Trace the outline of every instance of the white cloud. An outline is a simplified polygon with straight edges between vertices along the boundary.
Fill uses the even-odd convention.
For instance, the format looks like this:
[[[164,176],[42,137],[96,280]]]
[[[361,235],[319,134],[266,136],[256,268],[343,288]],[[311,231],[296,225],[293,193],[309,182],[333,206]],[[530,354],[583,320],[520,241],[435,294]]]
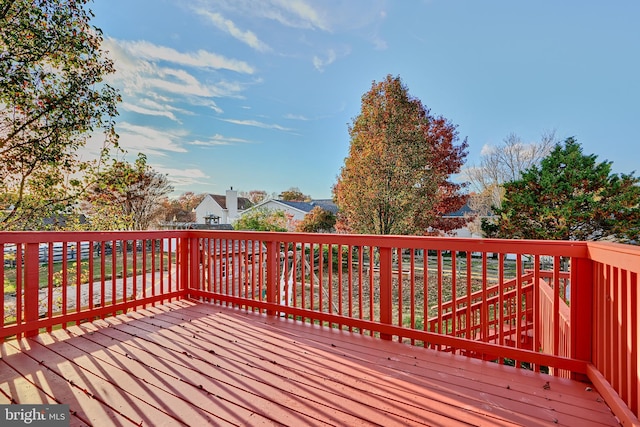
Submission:
[[[204,141],[200,140],[195,140],[188,143],[191,145],[203,146],[207,147],[227,145],[233,145],[243,143],[249,143],[250,141],[245,139],[229,137],[224,136],[219,134],[217,134]]]
[[[286,119],[295,120],[306,121],[310,120],[308,118],[302,115],[287,114],[283,117]]]
[[[169,131],[156,129],[149,127],[136,125],[126,122],[122,122],[117,125],[116,131],[119,133],[119,143],[122,148],[132,154],[142,152],[148,155],[151,154],[166,156],[168,152],[186,152],[187,150],[180,145],[177,141],[186,136],[186,132],[182,131]]]
[[[208,87],[202,84],[192,76],[190,79],[179,79],[172,81],[159,77],[150,78],[145,81],[144,86],[149,88],[177,94],[196,96],[212,97],[215,96],[222,96],[226,93],[213,87]],[[167,72],[160,75],[169,76]]]
[[[385,50],[389,47],[388,46],[387,42],[383,39],[377,36],[372,37],[372,42],[376,50]]]
[[[280,7],[280,10],[272,9],[273,16],[272,19],[276,19],[283,24],[303,28],[316,28],[330,32],[330,25],[327,19],[316,9],[307,2],[303,0],[273,0],[273,6]]]
[[[177,187],[183,187],[188,188],[196,184],[208,184],[210,176],[201,170],[196,168],[177,169],[177,168],[166,167],[160,164],[153,164],[152,167],[157,171],[166,175],[173,185]]]
[[[226,58],[220,55],[202,50],[194,52],[183,53],[169,47],[156,45],[146,41],[117,41],[118,45],[133,57],[155,61],[165,61],[180,65],[201,68],[224,69],[252,75],[255,71],[250,65],[243,61]]]
[[[319,29],[325,31],[330,31],[331,27],[329,15],[326,11],[332,9],[325,7],[325,12],[311,5],[308,1],[302,0],[219,0],[215,2],[216,8],[224,9],[242,16],[251,16],[260,18],[264,18],[275,21],[284,26],[300,29]],[[211,3],[204,2],[200,2],[202,7],[211,9]]]
[[[130,42],[108,39],[103,43],[109,52],[109,57],[114,60],[117,71],[114,75],[108,76],[108,82],[121,89],[124,101],[122,108],[135,113],[164,117],[180,123],[179,114],[194,114],[182,108],[174,107],[175,103],[183,103],[193,106],[204,106],[212,109],[219,114],[223,112],[211,98],[218,97],[228,97],[241,98],[240,93],[245,90],[246,85],[236,82],[220,80],[213,83],[199,79],[192,71],[206,74],[211,64],[206,61],[188,61],[183,59],[172,61],[177,66],[160,65],[159,62],[168,62],[157,58],[163,57],[176,50],[156,46],[155,55],[148,51],[144,54],[137,51],[144,46],[155,46],[145,42]],[[180,66],[194,69],[188,70]]]
[[[251,31],[243,31],[238,28],[233,21],[225,18],[220,14],[201,9],[197,9],[196,12],[201,15],[206,17],[219,29],[228,33],[233,37],[246,44],[252,48],[261,52],[265,52],[270,50],[269,46],[263,42]]]
[[[483,156],[489,155],[496,151],[496,147],[493,145],[488,144],[484,144],[481,150],[480,155]]]
[[[209,108],[213,110],[217,113],[223,113],[223,111],[215,102],[210,99],[205,99],[196,97],[192,97],[189,102],[191,105],[196,106],[201,106]]]
[[[253,120],[248,120],[226,119],[220,119],[220,120],[231,123],[245,126],[249,126],[262,128],[267,129],[272,129],[284,131],[292,131],[293,129],[288,128],[275,124],[269,124]]]
[[[194,178],[205,178],[210,177],[199,169],[184,169],[168,168],[161,165],[157,165],[153,167],[161,173],[170,175],[187,177]]]
[[[124,102],[119,106],[124,110],[134,112],[140,114],[146,115],[166,117],[174,121],[181,123],[172,112],[167,109],[159,108],[148,108],[143,106],[130,103]]]
[[[142,98],[138,99],[138,103],[143,106],[151,109],[164,110],[175,112],[178,112],[182,114],[193,115],[192,112],[184,109],[175,107],[170,104],[173,100],[167,98],[163,99],[154,97],[155,99],[146,98]]]
[[[332,49],[329,49],[324,58],[320,58],[319,56],[313,56],[313,64],[316,69],[323,72],[325,67],[333,63],[337,58],[336,52]]]

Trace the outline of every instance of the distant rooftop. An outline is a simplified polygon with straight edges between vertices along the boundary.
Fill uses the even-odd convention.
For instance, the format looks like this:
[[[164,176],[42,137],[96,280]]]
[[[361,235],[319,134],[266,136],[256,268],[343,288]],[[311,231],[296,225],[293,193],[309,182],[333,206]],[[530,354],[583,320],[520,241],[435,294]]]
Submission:
[[[307,213],[314,209],[317,206],[327,211],[334,213],[334,214],[338,212],[338,208],[331,199],[320,199],[314,200],[308,202],[298,201],[276,200],[281,203],[302,211]]]

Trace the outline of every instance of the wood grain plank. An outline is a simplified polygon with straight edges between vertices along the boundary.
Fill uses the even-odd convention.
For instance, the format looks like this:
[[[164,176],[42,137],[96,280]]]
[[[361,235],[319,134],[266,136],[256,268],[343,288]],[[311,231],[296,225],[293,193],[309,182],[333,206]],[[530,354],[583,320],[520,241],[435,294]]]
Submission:
[[[67,381],[47,369],[45,365],[41,364],[28,355],[24,350],[30,348],[23,338],[21,345],[15,342],[13,344],[5,343],[2,347],[2,361],[5,365],[1,369],[0,387],[9,391],[14,403],[21,404],[41,404],[54,403],[69,404],[71,418],[70,425],[99,425],[102,421],[110,425],[124,425],[131,424],[126,418],[92,398],[81,390],[73,386]],[[14,374],[13,378],[8,376]]]
[[[145,425],[382,425],[386,426],[425,425],[579,425],[583,426],[617,425],[614,417],[595,391],[586,391],[586,384],[493,363],[377,339],[363,335],[217,305],[179,301],[1,345],[4,356],[0,364],[10,369],[0,369],[0,399],[20,388],[25,397],[56,400],[79,408],[78,417],[93,425],[124,425],[141,422]]]
[[[395,343],[384,343],[366,336],[349,334],[341,341],[341,335],[330,334],[332,348],[328,346],[324,329],[295,323],[290,329],[278,319],[268,322],[278,322],[277,326],[269,325],[261,326],[260,337],[254,336],[254,340],[261,340],[261,346],[269,335],[264,328],[274,328],[273,336],[280,340],[283,346],[287,343],[286,334],[295,330],[297,325],[302,327],[303,333],[292,336],[294,346],[287,348],[286,353],[295,352],[299,343],[321,345],[324,350],[342,351],[346,348],[358,354],[357,364],[376,365],[396,376],[408,376],[407,380],[416,383],[421,387],[435,388],[446,394],[453,384],[461,388],[460,394],[475,393],[482,406],[489,400],[499,407],[511,407],[514,411],[539,417],[549,421],[576,420],[576,413],[587,423],[608,423],[611,419],[611,412],[595,392],[587,391],[584,384],[539,373],[527,379],[534,385],[520,385],[518,374],[526,371],[444,353],[444,366],[432,362],[434,357],[442,356],[443,353],[407,346],[399,346]],[[225,325],[221,316],[200,317],[197,312],[185,326],[185,337],[197,331],[198,322],[207,322],[206,330],[215,330],[217,334],[226,326],[231,326],[232,333],[255,334],[256,327],[253,322],[249,330],[242,330],[248,326],[240,321],[230,325]],[[389,346],[392,351],[400,349],[404,353],[394,353],[389,357],[380,357],[380,347]],[[482,370],[466,372],[466,362],[471,362],[474,367],[479,363]],[[315,332],[322,332],[315,341],[312,337]],[[162,321],[162,316],[156,316],[154,322]],[[183,316],[190,310],[182,310],[179,315]],[[303,356],[308,359],[314,355],[307,353]],[[235,316],[243,316],[242,312],[234,312]],[[197,306],[196,310],[207,309],[203,306]],[[576,412],[576,405],[583,409]],[[245,343],[254,341],[245,339]],[[218,323],[210,323],[217,319]]]
[[[196,369],[201,372],[211,370],[211,363],[215,363],[215,375],[233,388],[248,390],[268,398],[272,409],[266,408],[269,412],[273,411],[273,405],[286,405],[289,411],[298,412],[302,415],[312,413],[320,419],[330,417],[329,422],[337,425],[376,424],[381,417],[384,425],[424,425],[424,417],[437,418],[450,422],[451,416],[429,412],[422,408],[411,407],[405,402],[396,403],[401,409],[385,408],[386,402],[376,401],[379,405],[374,407],[366,400],[370,397],[365,393],[359,396],[353,394],[341,394],[337,392],[335,384],[327,388],[318,387],[318,380],[304,382],[297,378],[298,374],[293,371],[281,372],[278,362],[269,357],[256,357],[250,364],[245,361],[225,359],[204,349],[170,338],[146,335],[144,339],[151,340],[139,346],[152,344],[158,347],[156,351],[169,350],[167,361],[172,359],[183,368]],[[128,323],[107,328],[103,332],[121,342],[131,338],[134,333],[140,340],[145,331],[136,328],[139,324]],[[277,421],[286,423],[286,419]],[[127,351],[133,351],[129,346]],[[119,332],[124,334],[115,336]]]
[[[120,370],[105,368],[90,358],[86,359],[91,365],[90,369],[81,367],[57,352],[50,346],[44,346],[35,341],[31,340],[26,344],[24,340],[20,342],[22,351],[39,362],[43,367],[67,381],[67,397],[70,390],[74,395],[78,391],[83,392],[93,399],[99,401],[135,424],[164,425],[192,425],[188,416],[193,416],[193,420],[200,425],[214,424],[210,418],[198,413],[189,405],[172,401],[166,394],[154,389],[153,393],[146,387],[134,381]],[[59,392],[57,387],[54,391],[56,397]],[[100,423],[107,421],[100,416]],[[67,402],[58,398],[63,404]]]

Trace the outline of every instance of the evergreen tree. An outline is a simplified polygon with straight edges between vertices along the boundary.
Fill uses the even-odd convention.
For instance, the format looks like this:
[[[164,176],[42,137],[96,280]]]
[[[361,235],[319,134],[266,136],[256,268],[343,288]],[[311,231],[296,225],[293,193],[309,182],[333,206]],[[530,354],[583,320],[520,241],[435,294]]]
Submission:
[[[498,237],[555,240],[591,240],[614,239],[621,241],[637,241],[640,236],[640,179],[630,174],[611,174],[611,162],[597,162],[597,156],[583,154],[581,145],[573,138],[569,138],[562,144],[557,144],[551,153],[541,161],[540,167],[534,166],[523,173],[521,179],[505,183],[505,196],[501,208],[496,209],[498,220],[496,224]]]

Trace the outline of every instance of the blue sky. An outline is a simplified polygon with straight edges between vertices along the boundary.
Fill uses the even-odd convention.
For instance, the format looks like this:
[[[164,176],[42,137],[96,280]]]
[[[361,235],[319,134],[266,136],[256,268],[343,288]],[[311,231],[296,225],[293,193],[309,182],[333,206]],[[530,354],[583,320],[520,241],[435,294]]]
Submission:
[[[240,191],[263,190],[275,194],[294,186],[315,198],[328,198],[349,148],[348,124],[360,113],[362,95],[388,74],[399,75],[413,96],[419,98],[436,115],[442,115],[457,125],[461,138],[469,138],[468,166],[478,162],[483,147],[500,143],[511,132],[528,142],[536,141],[544,131],[555,130],[557,138],[576,137],[586,152],[613,162],[614,173],[640,171],[640,24],[640,2],[634,0],[606,1],[527,1],[427,0],[423,1],[307,0],[95,0],[90,5],[96,16],[93,23],[104,31],[105,45],[118,70],[108,81],[122,91],[117,130],[131,158],[144,151],[154,169],[169,175],[177,194],[186,191],[220,193],[231,186]]]

